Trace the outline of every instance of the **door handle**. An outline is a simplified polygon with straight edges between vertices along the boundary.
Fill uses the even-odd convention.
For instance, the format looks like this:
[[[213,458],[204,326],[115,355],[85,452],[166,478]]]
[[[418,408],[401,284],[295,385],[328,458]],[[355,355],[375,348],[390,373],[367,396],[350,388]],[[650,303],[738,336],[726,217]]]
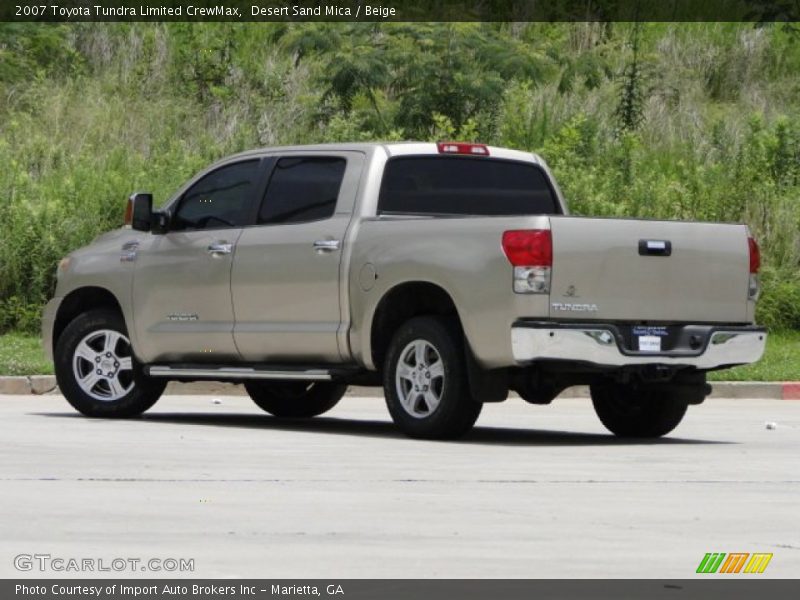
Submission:
[[[332,252],[340,249],[340,240],[318,240],[313,243],[314,250],[318,253]]]
[[[672,245],[670,240],[658,240],[640,239],[638,245],[639,255],[644,256],[663,256],[667,257],[671,256],[672,250]]]
[[[231,254],[233,248],[233,244],[225,242],[215,242],[210,244],[207,248],[207,252],[213,257],[219,257],[226,254]]]

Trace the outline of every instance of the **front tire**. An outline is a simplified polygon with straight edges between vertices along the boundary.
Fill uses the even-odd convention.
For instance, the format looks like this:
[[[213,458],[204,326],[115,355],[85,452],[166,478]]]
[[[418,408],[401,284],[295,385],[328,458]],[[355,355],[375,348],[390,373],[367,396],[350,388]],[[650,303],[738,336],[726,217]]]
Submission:
[[[387,406],[396,425],[409,437],[433,439],[450,439],[462,436],[472,428],[482,409],[482,404],[472,399],[468,385],[464,349],[463,335],[456,321],[430,317],[417,317],[406,322],[395,334],[390,344],[383,369],[384,389]]]
[[[56,343],[54,361],[56,379],[61,392],[72,406],[87,417],[124,418],[138,415],[150,408],[159,399],[167,383],[147,377],[133,355],[124,320],[120,314],[112,310],[100,309],[82,313],[66,326]]]
[[[667,434],[677,427],[687,411],[688,402],[674,393],[660,389],[656,386],[636,387],[629,384],[607,383],[590,386],[591,398],[597,415],[606,428],[619,437],[657,438]]]
[[[276,417],[283,418],[311,418],[322,414],[332,409],[344,395],[347,389],[346,385],[328,382],[282,381],[249,381],[243,384],[246,390],[256,405],[266,412]]]

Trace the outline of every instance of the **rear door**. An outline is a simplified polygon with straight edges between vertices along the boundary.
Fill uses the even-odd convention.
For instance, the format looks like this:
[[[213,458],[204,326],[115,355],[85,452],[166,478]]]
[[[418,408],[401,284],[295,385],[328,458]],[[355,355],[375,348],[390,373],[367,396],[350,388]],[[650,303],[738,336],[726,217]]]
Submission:
[[[231,268],[236,247],[244,224],[249,217],[258,191],[263,184],[264,172],[260,158],[226,164],[206,174],[184,192],[174,209],[169,232],[162,235],[148,234],[137,252],[133,291],[134,320],[139,342],[139,357],[146,361],[227,362],[239,359],[233,336],[233,311],[230,287]]]
[[[650,321],[742,323],[747,321],[749,262],[747,231],[745,225],[567,217],[551,217],[553,248],[550,316],[559,320]]]
[[[305,362],[340,363],[348,353],[347,348],[340,348],[338,333],[344,322],[340,297],[340,287],[344,237],[350,222],[364,160],[364,154],[352,152],[309,153],[285,153],[275,159],[270,177],[252,226],[245,229],[238,241],[232,276],[233,306],[236,317],[234,339],[244,360],[262,362]]]

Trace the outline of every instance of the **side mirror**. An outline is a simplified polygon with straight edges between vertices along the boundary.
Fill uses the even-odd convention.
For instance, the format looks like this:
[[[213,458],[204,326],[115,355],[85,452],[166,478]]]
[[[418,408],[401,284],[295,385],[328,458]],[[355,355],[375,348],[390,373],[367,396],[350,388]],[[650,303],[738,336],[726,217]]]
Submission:
[[[136,192],[129,197],[129,205],[131,213],[131,228],[138,231],[150,231],[152,226],[153,216],[152,206],[153,200],[153,194]]]

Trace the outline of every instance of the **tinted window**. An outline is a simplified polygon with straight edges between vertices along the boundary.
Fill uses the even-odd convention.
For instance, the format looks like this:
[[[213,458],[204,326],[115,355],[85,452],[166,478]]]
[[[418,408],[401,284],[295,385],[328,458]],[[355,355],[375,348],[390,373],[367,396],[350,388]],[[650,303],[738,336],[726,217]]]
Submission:
[[[427,214],[486,215],[515,215],[556,214],[561,211],[544,173],[538,166],[526,163],[494,159],[439,156],[394,158],[387,163],[379,197],[379,212]]]
[[[258,217],[258,223],[294,223],[326,219],[333,215],[346,165],[345,159],[328,157],[317,157],[313,158],[281,158],[277,163],[270,179]]]
[[[241,226],[246,213],[247,206],[256,185],[259,172],[259,160],[252,160],[224,166],[210,173],[193,185],[184,195],[171,225],[171,229],[210,229]]]

